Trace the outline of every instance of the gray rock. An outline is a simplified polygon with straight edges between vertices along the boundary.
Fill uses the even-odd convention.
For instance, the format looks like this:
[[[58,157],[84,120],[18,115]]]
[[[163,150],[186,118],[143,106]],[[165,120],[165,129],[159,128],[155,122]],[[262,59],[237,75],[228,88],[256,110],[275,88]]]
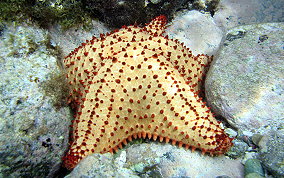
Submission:
[[[254,134],[252,137],[252,141],[255,145],[259,145],[260,140],[262,139],[263,135],[258,134]]]
[[[250,159],[246,161],[245,166],[245,176],[247,176],[247,175],[252,173],[256,173],[261,176],[264,176],[264,172],[260,162],[258,159]]]
[[[231,148],[227,154],[232,158],[239,158],[243,156],[248,149],[249,147],[245,142],[241,141],[240,141],[236,139],[236,140],[233,141],[234,146]]]
[[[220,176],[215,177],[217,178],[231,178],[231,177],[224,175]]]
[[[56,93],[50,92],[55,88],[50,88],[50,85],[42,84],[48,81],[52,81],[54,76],[60,76],[60,70],[57,64],[57,60],[55,56],[51,54],[53,50],[50,47],[49,39],[47,31],[35,27],[27,26],[11,26],[5,28],[0,40],[0,177],[42,177],[54,175],[60,166],[61,162],[61,158],[66,148],[68,139],[68,126],[70,123],[70,113],[68,108],[60,106],[60,104],[55,107],[55,101],[61,102]],[[46,93],[52,94],[47,97]],[[61,93],[62,91],[56,91]]]
[[[264,178],[264,177],[256,173],[251,173],[247,175],[246,174],[245,178]]]
[[[150,143],[136,144],[132,145],[125,149],[121,150],[116,155],[104,154],[102,155],[98,154],[94,154],[83,159],[67,177],[69,178],[74,177],[141,177],[208,177],[227,176],[236,178],[239,177],[243,177],[243,167],[239,160],[232,160],[224,156],[216,157],[211,157],[207,155],[201,155],[200,151],[192,152],[189,150],[185,150],[182,148],[178,148],[169,144],[163,144],[155,142]]]
[[[223,0],[219,3],[217,12],[213,16],[215,24],[225,30],[241,25],[256,23],[277,22],[284,22],[283,9],[278,7],[284,7],[284,1],[274,0],[248,0],[250,1],[244,0],[238,0],[237,2],[234,0]]]
[[[262,162],[264,167],[276,177],[284,177],[284,168],[283,170],[284,162],[284,152],[283,148],[284,142],[284,129],[280,129],[275,131],[270,131],[263,136],[259,143],[260,151],[260,159]]]
[[[270,23],[266,24],[257,24],[237,27],[229,31],[226,36],[224,43],[219,53],[215,58],[207,75],[205,86],[208,103],[216,114],[221,115],[226,118],[231,125],[239,130],[262,134],[270,130],[276,130],[283,127],[284,123],[284,97],[283,93],[284,89],[284,53],[283,49],[284,31],[284,23]]]

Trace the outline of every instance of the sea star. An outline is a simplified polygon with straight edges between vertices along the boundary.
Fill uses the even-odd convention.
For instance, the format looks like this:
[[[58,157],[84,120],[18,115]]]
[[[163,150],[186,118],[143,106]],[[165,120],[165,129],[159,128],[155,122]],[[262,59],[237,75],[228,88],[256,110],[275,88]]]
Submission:
[[[76,115],[73,124],[73,135],[70,150],[64,158],[64,165],[69,169],[74,168],[78,162],[86,156],[93,153],[103,153],[116,151],[133,138],[147,138],[167,142],[171,141],[173,145],[183,146],[194,150],[198,148],[204,153],[215,155],[223,154],[230,148],[232,139],[227,136],[199,95],[202,82],[212,57],[205,55],[193,56],[191,51],[182,44],[163,35],[166,23],[166,16],[159,16],[143,28],[135,26],[125,26],[107,35],[101,35],[99,39],[94,37],[70,53],[64,60],[67,72],[67,78],[71,88],[70,98],[76,107]]]

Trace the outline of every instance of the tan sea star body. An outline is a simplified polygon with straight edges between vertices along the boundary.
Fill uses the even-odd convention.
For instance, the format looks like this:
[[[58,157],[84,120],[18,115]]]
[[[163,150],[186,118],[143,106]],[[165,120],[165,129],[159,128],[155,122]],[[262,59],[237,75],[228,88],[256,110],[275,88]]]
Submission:
[[[111,152],[116,151],[133,138],[150,138],[161,141],[169,142],[194,150],[198,148],[204,153],[215,155],[223,154],[232,146],[231,140],[220,126],[209,109],[198,95],[208,66],[212,59],[211,57],[204,55],[193,56],[190,50],[176,40],[169,39],[165,36],[161,36],[165,28],[166,20],[165,16],[159,16],[143,28],[132,26],[124,27],[109,34],[100,36],[84,43],[69,54],[64,61],[67,71],[67,78],[71,88],[70,98],[77,112],[73,124],[73,132],[70,150],[64,158],[64,165],[69,169],[74,168],[79,161],[89,154]]]

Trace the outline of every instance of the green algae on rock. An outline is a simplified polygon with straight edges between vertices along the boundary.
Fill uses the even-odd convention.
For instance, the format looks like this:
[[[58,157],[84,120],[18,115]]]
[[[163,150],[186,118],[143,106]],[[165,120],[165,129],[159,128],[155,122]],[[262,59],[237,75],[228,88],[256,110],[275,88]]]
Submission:
[[[7,22],[26,22],[33,21],[41,27],[46,27],[51,24],[55,23],[59,23],[65,29],[83,24],[87,29],[89,25],[91,20],[90,15],[84,9],[81,1],[67,0],[61,1],[63,0],[36,0],[32,1],[22,0],[5,0],[0,2],[0,23]]]

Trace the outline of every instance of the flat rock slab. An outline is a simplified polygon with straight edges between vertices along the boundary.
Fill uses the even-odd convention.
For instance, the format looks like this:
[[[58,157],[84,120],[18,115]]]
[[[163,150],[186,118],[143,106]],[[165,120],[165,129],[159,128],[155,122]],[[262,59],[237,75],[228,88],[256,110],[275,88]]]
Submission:
[[[136,144],[120,151],[116,155],[106,154],[94,154],[89,156],[82,160],[66,178],[85,177],[160,177],[197,177],[204,178],[222,176],[227,176],[237,178],[243,177],[243,166],[239,160],[233,160],[225,156],[215,157],[211,157],[207,155],[201,155],[200,151],[193,152],[167,144],[151,142],[151,143]]]

